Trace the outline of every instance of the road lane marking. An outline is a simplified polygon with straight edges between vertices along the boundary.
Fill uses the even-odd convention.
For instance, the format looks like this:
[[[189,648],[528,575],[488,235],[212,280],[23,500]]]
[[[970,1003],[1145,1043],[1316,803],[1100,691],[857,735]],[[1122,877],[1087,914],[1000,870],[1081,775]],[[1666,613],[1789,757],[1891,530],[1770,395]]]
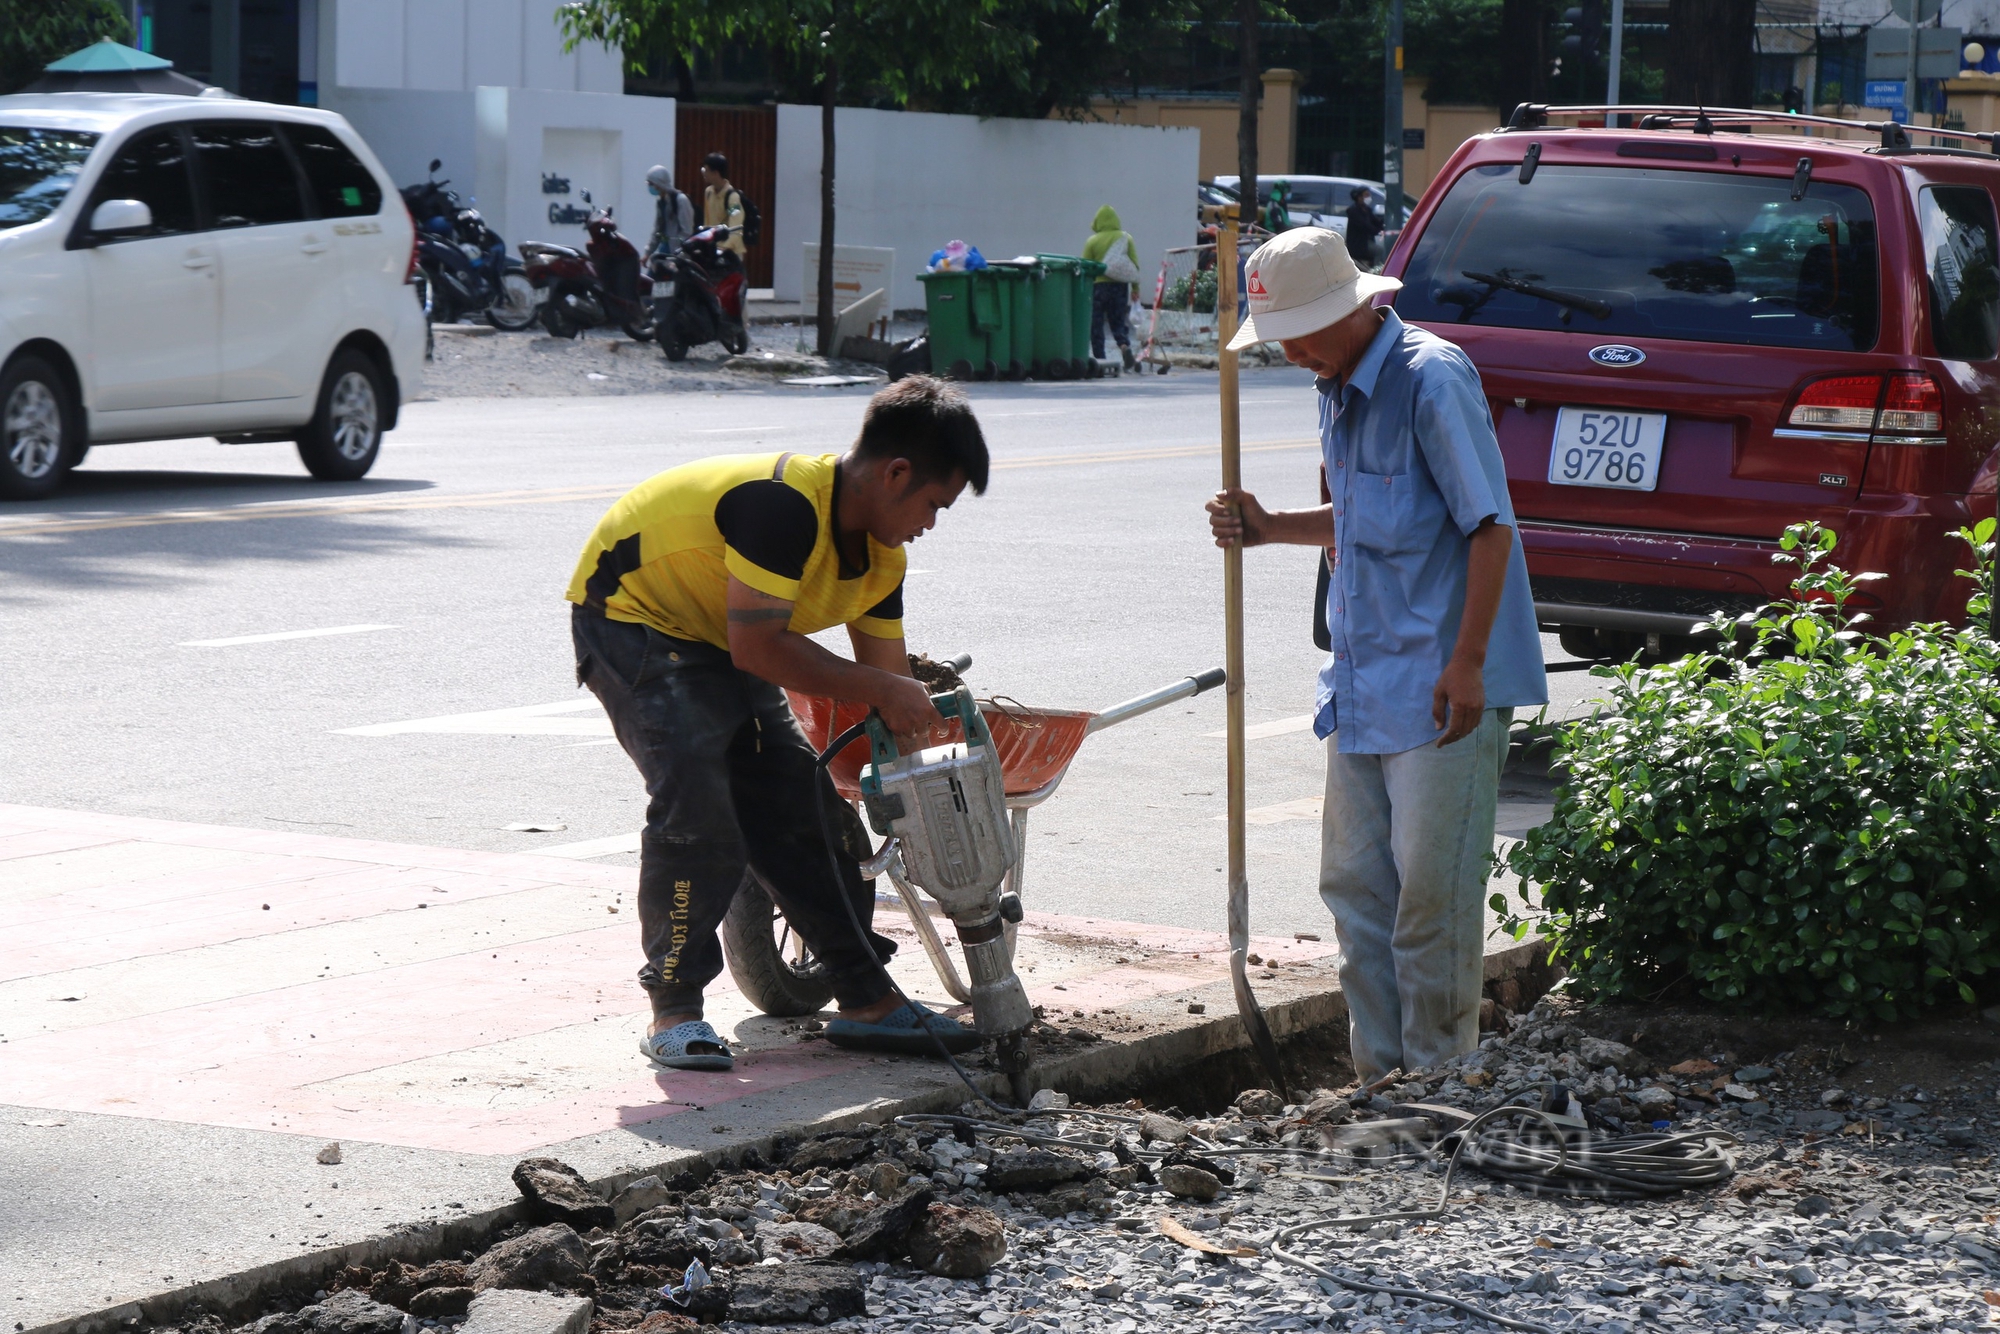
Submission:
[[[233,637],[185,641],[175,645],[182,647],[220,647],[361,633],[398,628],[392,625],[374,624],[361,624],[327,628],[268,633]]]
[[[350,500],[261,502],[222,508],[156,511],[129,514],[0,521],[0,540],[146,527],[332,517],[359,514],[571,503],[619,498],[632,488],[627,484],[472,493],[448,496],[421,495],[359,498]],[[1215,452],[1216,445],[1197,445],[1081,454],[1032,456],[995,461],[991,468],[1001,470],[1149,461],[1205,456]],[[1320,447],[1316,438],[1246,443],[1242,453],[1257,453]]]
[[[580,860],[615,854],[639,852],[642,834],[639,830],[629,833],[528,850],[534,855]]]
[[[1314,716],[1309,714],[1280,719],[1250,726],[1245,731],[1246,740],[1255,740],[1309,730],[1313,727]],[[1205,732],[1204,737],[1217,738],[1227,738],[1227,729]]]
[[[612,736],[612,726],[594,697],[543,704],[375,724],[336,730],[336,734],[362,736],[429,734],[603,737]],[[587,717],[567,716],[588,713]]]

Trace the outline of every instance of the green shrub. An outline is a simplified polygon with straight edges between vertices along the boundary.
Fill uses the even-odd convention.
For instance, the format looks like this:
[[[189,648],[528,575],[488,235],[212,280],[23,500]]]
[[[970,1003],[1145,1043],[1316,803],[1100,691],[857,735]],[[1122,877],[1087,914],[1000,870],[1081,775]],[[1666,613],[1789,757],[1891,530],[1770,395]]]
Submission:
[[[1610,687],[1606,708],[1563,729],[1555,757],[1566,772],[1551,821],[1529,833],[1505,860],[1522,878],[1522,905],[1507,921],[1518,937],[1537,925],[1585,992],[1637,1000],[1688,992],[1730,1007],[1805,1010],[1842,1018],[1896,1019],[1949,1000],[1975,1000],[1972,982],[2000,966],[2000,676],[2000,654],[1983,627],[1991,589],[1992,520],[1958,536],[1973,547],[1976,588],[1967,630],[1932,623],[1880,637],[1863,637],[1847,604],[1862,581],[1826,563],[1836,535],[1811,524],[1788,529],[1779,559],[1798,566],[1792,597],[1740,622],[1721,622],[1723,649],[1655,667],[1594,668]],[[1530,886],[1539,886],[1545,919],[1531,923]]]

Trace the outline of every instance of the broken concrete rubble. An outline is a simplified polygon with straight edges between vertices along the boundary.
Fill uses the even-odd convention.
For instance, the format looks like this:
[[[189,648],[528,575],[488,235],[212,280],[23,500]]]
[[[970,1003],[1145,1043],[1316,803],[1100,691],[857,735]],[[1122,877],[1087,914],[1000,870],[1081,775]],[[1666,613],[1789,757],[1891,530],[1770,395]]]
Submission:
[[[405,1321],[403,1313],[354,1290],[343,1290],[292,1313],[279,1313],[264,1317],[250,1326],[246,1334],[401,1334]]]
[[[1006,1253],[1005,1231],[999,1218],[990,1210],[933,1203],[911,1231],[909,1242],[912,1263],[935,1275],[954,1278],[980,1278],[989,1272]]]
[[[594,1304],[587,1298],[557,1294],[495,1289],[479,1295],[473,1301],[458,1334],[588,1334]]]
[[[866,1314],[865,1291],[860,1277],[846,1265],[782,1264],[751,1269],[738,1279],[731,1294],[728,1315],[731,1320],[757,1324],[825,1324],[841,1318]]]
[[[616,1226],[614,1207],[595,1191],[574,1168],[554,1158],[538,1157],[521,1160],[513,1170],[512,1179],[527,1200],[533,1217],[538,1221],[565,1224],[579,1231]]]
[[[589,1252],[575,1231],[565,1224],[556,1223],[532,1230],[500,1242],[471,1264],[467,1273],[476,1294],[498,1288],[515,1289],[580,1288],[591,1281]]]

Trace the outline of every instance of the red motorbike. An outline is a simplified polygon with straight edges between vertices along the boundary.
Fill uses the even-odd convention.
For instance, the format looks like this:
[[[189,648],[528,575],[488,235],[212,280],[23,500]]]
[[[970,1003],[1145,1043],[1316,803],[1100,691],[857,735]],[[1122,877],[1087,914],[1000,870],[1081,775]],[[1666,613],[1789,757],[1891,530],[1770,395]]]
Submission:
[[[541,322],[551,336],[572,339],[585,329],[614,323],[635,340],[646,341],[653,337],[653,307],[641,288],[641,261],[636,247],[618,231],[609,206],[593,209],[586,224],[588,240],[584,250],[554,243],[524,242],[519,247],[526,274],[536,291]],[[588,191],[582,193],[583,203],[591,203]]]
[[[673,255],[657,251],[650,259],[652,325],[668,360],[682,361],[692,347],[711,341],[719,341],[729,353],[741,355],[751,346],[743,314],[748,278],[741,258],[719,244],[730,236],[728,227],[714,226],[693,233]]]

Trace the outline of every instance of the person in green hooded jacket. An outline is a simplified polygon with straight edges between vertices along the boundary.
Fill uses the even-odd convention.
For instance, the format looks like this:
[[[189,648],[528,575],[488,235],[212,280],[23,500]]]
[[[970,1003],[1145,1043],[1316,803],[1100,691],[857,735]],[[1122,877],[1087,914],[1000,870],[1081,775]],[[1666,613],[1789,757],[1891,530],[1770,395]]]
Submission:
[[[1091,325],[1091,346],[1093,357],[1102,360],[1105,355],[1105,334],[1107,325],[1129,372],[1138,366],[1131,347],[1128,312],[1130,303],[1137,300],[1139,279],[1138,254],[1132,237],[1122,229],[1120,217],[1110,205],[1099,208],[1093,223],[1093,232],[1082,248],[1083,258],[1104,263],[1107,270],[1096,279],[1093,289]]]

